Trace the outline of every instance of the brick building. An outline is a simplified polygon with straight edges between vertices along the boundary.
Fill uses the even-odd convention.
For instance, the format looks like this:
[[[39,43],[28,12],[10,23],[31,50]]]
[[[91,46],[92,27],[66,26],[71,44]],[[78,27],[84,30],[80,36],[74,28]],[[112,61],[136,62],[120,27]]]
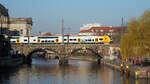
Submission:
[[[121,33],[122,30],[122,28],[124,33],[126,29],[125,27],[116,27],[114,26],[115,27],[111,26],[106,27],[108,26],[104,27],[100,26],[102,27],[91,27],[90,29],[84,30],[80,30],[80,33],[79,31],[78,35],[83,36],[90,35],[94,36],[99,35],[115,35]]]

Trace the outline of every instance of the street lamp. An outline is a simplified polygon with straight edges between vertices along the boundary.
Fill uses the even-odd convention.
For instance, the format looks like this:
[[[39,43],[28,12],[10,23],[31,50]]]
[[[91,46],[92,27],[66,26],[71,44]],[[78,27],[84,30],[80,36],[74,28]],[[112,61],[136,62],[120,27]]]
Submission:
[[[70,30],[72,28],[68,27],[67,29],[68,31],[67,40],[68,38],[67,43],[69,43],[69,42]]]
[[[62,17],[62,42],[64,45],[64,19]]]

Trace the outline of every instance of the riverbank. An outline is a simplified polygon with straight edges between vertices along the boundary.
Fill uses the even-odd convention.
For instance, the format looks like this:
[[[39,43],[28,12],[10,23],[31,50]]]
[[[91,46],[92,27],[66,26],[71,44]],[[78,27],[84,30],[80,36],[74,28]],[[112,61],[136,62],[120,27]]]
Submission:
[[[146,79],[150,79],[150,67],[139,66],[130,64],[131,63],[123,62],[122,62],[118,60],[114,60],[112,61],[108,60],[104,60],[104,65],[112,68],[117,70],[121,72],[122,73],[123,71],[125,75],[135,77],[133,78],[138,79],[139,77],[139,79],[143,78]]]

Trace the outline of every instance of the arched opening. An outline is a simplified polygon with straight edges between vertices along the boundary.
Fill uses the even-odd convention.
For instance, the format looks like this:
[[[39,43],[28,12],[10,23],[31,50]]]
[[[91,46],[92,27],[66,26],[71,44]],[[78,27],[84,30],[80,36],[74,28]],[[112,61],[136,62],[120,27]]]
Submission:
[[[55,58],[59,59],[60,58],[56,56],[56,53],[58,53],[54,50],[47,48],[41,49],[43,48],[37,48],[39,49],[35,49],[30,52],[27,56],[27,60],[26,58],[27,63],[31,63],[32,62],[32,58],[40,57],[44,58],[48,58],[46,57],[47,55],[45,54],[49,54],[49,51],[54,53],[55,54]],[[33,56],[33,55],[37,54],[36,55],[38,56]],[[38,54],[42,54],[41,55],[37,55]]]
[[[32,58],[41,57],[45,57],[43,56],[47,53],[46,50],[40,49],[36,49],[32,51],[31,51],[27,57]]]
[[[81,56],[82,58],[81,59],[85,60],[83,59],[87,60],[91,60],[95,59],[96,61],[100,62],[102,57],[99,53],[95,51],[91,48],[83,48],[85,47],[81,48],[75,49],[71,52],[71,57],[75,57],[76,55],[73,54],[77,53],[78,56],[78,52],[81,51],[83,51],[81,52],[85,54],[80,54],[85,56]],[[90,55],[89,57],[87,53],[88,52],[89,52],[93,54],[95,56]],[[85,51],[86,51],[86,52],[85,53]],[[79,57],[80,59],[80,56]]]
[[[87,50],[85,51],[90,51],[94,54],[99,57],[101,57],[99,54],[92,49],[90,48],[82,49],[84,48],[77,48],[79,49],[74,49],[71,53],[71,55],[79,51],[83,51]]]

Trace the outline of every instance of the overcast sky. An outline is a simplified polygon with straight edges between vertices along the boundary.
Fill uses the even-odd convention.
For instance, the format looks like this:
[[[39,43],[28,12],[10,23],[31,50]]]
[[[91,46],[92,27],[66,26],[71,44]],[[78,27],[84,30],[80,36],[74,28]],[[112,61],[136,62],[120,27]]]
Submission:
[[[33,19],[33,27],[32,32],[35,34],[40,31],[41,32],[47,32],[60,33],[61,31],[61,20],[63,16],[65,23],[65,28],[71,28],[71,32],[77,32],[79,31],[82,24],[93,23],[100,23],[104,26],[119,26],[121,23],[121,17],[124,17],[125,22],[129,21],[131,17],[137,17],[141,15],[145,10],[150,9],[150,0],[0,0],[0,3],[4,5],[5,7],[9,9],[10,18],[11,17],[32,17]]]

